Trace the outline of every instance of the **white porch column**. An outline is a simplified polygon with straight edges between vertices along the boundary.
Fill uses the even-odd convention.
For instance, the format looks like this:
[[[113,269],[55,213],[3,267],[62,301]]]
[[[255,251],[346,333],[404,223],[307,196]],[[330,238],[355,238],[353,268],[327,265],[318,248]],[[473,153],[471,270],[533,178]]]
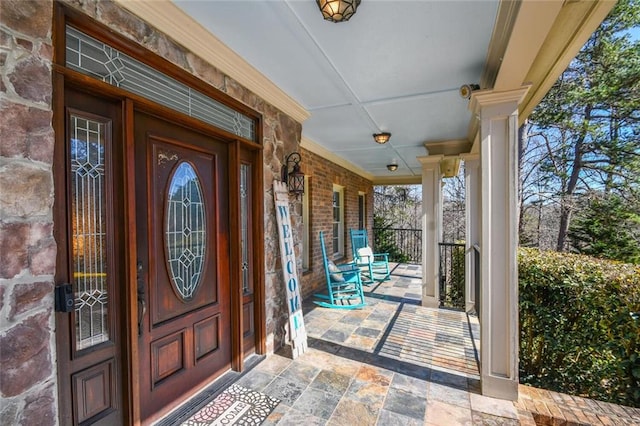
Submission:
[[[423,278],[422,285],[422,306],[437,308],[439,304],[439,244],[442,232],[440,227],[442,214],[441,195],[441,180],[440,162],[444,156],[440,155],[417,157],[422,165],[422,274]]]
[[[479,246],[481,240],[480,236],[481,202],[480,156],[479,154],[462,154],[460,158],[464,161],[465,173],[465,296],[465,309],[468,313],[474,309],[477,314],[479,311],[478,303],[478,298],[475,293],[476,285],[475,267],[476,269],[475,259],[474,246]]]
[[[510,400],[518,400],[518,293],[517,252],[518,240],[517,217],[518,156],[517,145],[518,119],[518,106],[528,90],[528,86],[513,90],[497,92],[491,91],[479,91],[472,94],[470,108],[480,118],[481,216],[481,321],[481,387],[483,395]]]

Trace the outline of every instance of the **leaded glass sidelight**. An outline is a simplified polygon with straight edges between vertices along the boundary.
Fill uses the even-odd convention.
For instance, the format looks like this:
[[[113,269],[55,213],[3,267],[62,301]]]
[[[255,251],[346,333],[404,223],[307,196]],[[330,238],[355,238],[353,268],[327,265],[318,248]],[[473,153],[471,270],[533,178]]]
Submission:
[[[76,350],[84,349],[109,340],[108,309],[106,238],[107,231],[105,213],[106,201],[105,178],[105,147],[109,124],[71,114],[70,119],[70,143],[69,147],[72,242],[72,261],[73,281],[75,292],[75,306]]]
[[[166,238],[166,254],[171,280],[178,294],[185,300],[191,299],[195,292],[201,280],[204,264],[204,258],[206,246],[206,231],[204,197],[199,179],[192,165],[187,162],[181,162],[175,169],[170,180],[167,197],[165,234]]]
[[[240,169],[240,207],[241,215],[240,219],[241,225],[241,251],[242,257],[241,262],[241,266],[243,293],[245,294],[251,292],[250,278],[250,261],[249,257],[250,243],[249,238],[250,234],[249,205],[250,201],[249,182],[251,166],[247,164],[241,164]]]

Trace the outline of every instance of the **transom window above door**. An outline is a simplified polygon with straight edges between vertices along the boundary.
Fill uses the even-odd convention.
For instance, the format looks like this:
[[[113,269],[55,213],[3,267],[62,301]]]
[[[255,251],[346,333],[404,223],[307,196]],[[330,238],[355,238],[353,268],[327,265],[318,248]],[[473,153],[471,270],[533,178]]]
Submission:
[[[256,142],[256,125],[253,119],[197,91],[175,79],[166,75],[120,51],[82,32],[67,24],[66,29],[66,67],[146,98],[164,106],[225,130],[243,138]]]

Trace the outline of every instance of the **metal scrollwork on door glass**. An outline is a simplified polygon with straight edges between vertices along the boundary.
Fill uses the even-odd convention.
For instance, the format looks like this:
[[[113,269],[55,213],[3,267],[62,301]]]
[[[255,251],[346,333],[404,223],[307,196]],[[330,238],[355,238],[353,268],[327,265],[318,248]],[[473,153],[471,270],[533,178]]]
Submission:
[[[111,124],[72,114],[70,118],[69,173],[71,205],[73,284],[75,291],[75,328],[76,350],[82,350],[109,340],[108,306],[109,302],[108,285],[106,199],[106,180],[105,169],[107,150],[106,145],[109,141],[110,133],[108,129]]]
[[[241,243],[241,272],[243,293],[245,294],[251,291],[250,285],[249,268],[249,212],[249,189],[250,165],[245,164],[241,164],[240,171],[240,205]]]
[[[167,107],[188,115],[252,141],[256,142],[256,121],[249,116],[231,108],[134,58],[70,26],[66,26],[66,67],[144,97]]]
[[[166,242],[166,254],[171,280],[178,294],[185,300],[191,299],[200,283],[204,265],[204,258],[206,247],[206,231],[204,197],[199,179],[192,165],[187,162],[181,162],[176,167],[170,180],[167,197],[165,238]]]

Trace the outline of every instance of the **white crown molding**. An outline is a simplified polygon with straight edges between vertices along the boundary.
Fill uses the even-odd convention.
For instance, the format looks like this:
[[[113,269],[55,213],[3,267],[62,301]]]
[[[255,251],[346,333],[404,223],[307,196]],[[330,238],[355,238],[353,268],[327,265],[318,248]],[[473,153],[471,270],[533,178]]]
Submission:
[[[177,6],[169,0],[114,0],[119,4],[168,36],[248,89],[288,115],[300,123],[304,122],[310,115],[308,111],[262,74]]]
[[[488,90],[473,91],[469,105],[469,109],[475,114],[480,114],[480,109],[492,105],[496,105],[511,102],[518,104],[523,100],[532,85],[528,84],[515,89],[502,91]]]
[[[321,157],[338,165],[345,168],[354,173],[368,180],[372,181],[374,180],[374,176],[350,162],[338,156],[307,137],[302,136],[300,147],[320,156]]]
[[[478,153],[467,153],[465,154],[461,154],[460,156],[461,160],[466,162],[468,161],[472,161],[479,160],[480,158],[480,154]]]
[[[426,149],[427,155],[457,155],[463,153],[469,152],[471,148],[472,144],[466,139],[457,139],[455,140],[447,140],[429,141],[424,143],[423,145]]]
[[[445,157],[445,156],[441,154],[436,154],[438,155],[433,155],[421,156],[417,157],[417,159],[422,165],[424,170],[425,169],[430,169],[440,164],[440,163]]]

